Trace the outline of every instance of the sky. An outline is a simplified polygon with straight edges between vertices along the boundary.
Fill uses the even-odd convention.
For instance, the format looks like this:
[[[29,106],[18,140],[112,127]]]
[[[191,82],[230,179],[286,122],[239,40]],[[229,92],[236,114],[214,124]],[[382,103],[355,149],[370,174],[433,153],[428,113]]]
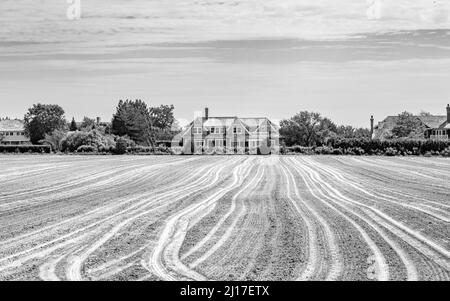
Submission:
[[[316,111],[340,124],[369,127],[370,114],[378,121],[405,110],[417,113],[423,110],[444,116],[446,104],[450,102],[450,1],[446,0],[264,0],[81,0],[81,19],[72,19],[68,9],[74,5],[65,0],[0,0],[0,116],[21,117],[33,103],[57,103],[65,109],[67,119],[99,116],[104,120],[110,120],[119,99],[142,99],[150,105],[174,104],[176,117],[183,123],[193,118],[195,112],[209,106],[211,116],[268,117],[278,121],[303,110]]]

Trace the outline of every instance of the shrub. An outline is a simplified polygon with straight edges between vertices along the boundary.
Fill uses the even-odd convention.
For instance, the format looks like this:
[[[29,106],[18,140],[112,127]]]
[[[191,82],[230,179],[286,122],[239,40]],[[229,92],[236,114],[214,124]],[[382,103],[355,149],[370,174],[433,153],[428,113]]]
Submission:
[[[114,153],[121,155],[121,154],[125,154],[127,151],[128,142],[126,138],[122,137],[118,137],[115,142],[116,142],[116,145],[114,149]]]
[[[109,146],[111,147],[104,146],[102,146],[98,148],[98,152],[101,153],[105,154],[109,153],[113,153],[115,149],[116,148]]]
[[[97,152],[98,150],[95,146],[89,145],[83,145],[79,147],[78,147],[76,152],[79,153],[90,153]]]
[[[5,153],[51,153],[51,146],[47,145],[0,145],[0,152]]]
[[[316,147],[315,149],[315,153],[318,154],[322,154],[324,155],[329,154],[333,154],[334,149],[332,147],[324,146],[319,146],[321,147]]]
[[[172,154],[172,152],[171,148],[165,146],[161,146],[161,145],[157,147],[155,151],[155,154]]]
[[[385,152],[385,155],[388,156],[394,156],[398,154],[398,151],[396,149],[392,148],[387,148]]]
[[[343,153],[342,149],[338,148],[337,149],[333,149],[332,152],[333,155],[342,155]]]
[[[444,150],[442,155],[445,157],[450,157],[450,146],[448,147]]]
[[[357,147],[353,149],[354,154],[357,155],[364,155],[365,153],[364,149],[361,148],[361,147]]]
[[[150,147],[137,145],[138,146],[131,147],[127,147],[126,151],[129,153],[134,154],[139,154],[152,153],[153,151],[154,150]]]
[[[104,134],[98,130],[96,129],[87,132],[83,131],[73,132],[68,134],[61,142],[61,150],[64,152],[73,152],[77,151],[79,147],[88,145],[92,146],[96,149],[109,149],[114,148],[116,143],[114,140],[114,136]]]
[[[285,152],[287,153],[291,153],[308,154],[313,154],[314,152],[314,148],[312,147],[306,147],[297,145],[293,145],[295,146],[287,147],[285,148]]]
[[[426,155],[429,151],[431,155],[437,155],[437,153],[441,154],[446,148],[450,146],[450,142],[442,141],[407,139],[377,140],[373,140],[366,138],[361,139],[330,139],[327,145],[333,148],[340,148],[348,150],[351,153],[357,154],[382,155]]]

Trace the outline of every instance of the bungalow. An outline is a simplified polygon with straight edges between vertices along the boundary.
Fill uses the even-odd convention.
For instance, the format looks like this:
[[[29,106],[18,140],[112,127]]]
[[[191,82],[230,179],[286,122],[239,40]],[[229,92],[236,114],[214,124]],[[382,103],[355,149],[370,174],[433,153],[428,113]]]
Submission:
[[[0,145],[15,145],[30,144],[30,140],[25,134],[23,121],[16,119],[13,120],[9,119],[0,119]]]
[[[205,108],[204,116],[197,118],[188,125],[186,129],[182,131],[175,143],[175,146],[179,146],[185,154],[210,154],[214,153],[239,154],[271,154],[279,152],[279,126],[275,124],[265,117],[257,118],[221,117],[210,117],[208,108]]]

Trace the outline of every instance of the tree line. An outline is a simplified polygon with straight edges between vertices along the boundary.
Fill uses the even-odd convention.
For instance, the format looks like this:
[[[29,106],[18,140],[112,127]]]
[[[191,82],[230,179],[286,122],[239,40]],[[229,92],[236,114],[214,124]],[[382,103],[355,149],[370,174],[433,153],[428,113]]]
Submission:
[[[174,117],[174,105],[163,105],[150,107],[141,99],[131,100],[127,99],[119,101],[110,123],[100,123],[95,118],[84,117],[81,123],[77,123],[73,117],[70,123],[66,121],[64,109],[58,105],[38,103],[29,108],[24,118],[24,125],[26,134],[34,145],[49,145],[54,152],[80,152],[113,153],[123,154],[127,152],[140,153],[171,153],[170,149],[157,144],[158,141],[171,141],[181,130]],[[280,135],[282,139],[283,152],[300,153],[335,154],[405,154],[426,153],[434,151],[440,154],[447,151],[446,147],[430,145],[405,144],[404,139],[413,140],[421,130],[420,124],[412,113],[404,112],[399,114],[391,134],[388,138],[394,142],[403,139],[401,142],[388,144],[379,142],[374,143],[370,129],[342,125],[338,125],[328,118],[316,112],[302,111],[289,118],[280,121]],[[421,116],[429,116],[429,113],[422,112]],[[412,149],[411,145],[419,149]]]
[[[178,131],[177,123],[174,117],[174,105],[162,105],[149,108],[146,103],[140,99],[128,100],[120,100],[110,123],[101,123],[92,118],[84,117],[79,125],[73,117],[70,123],[66,121],[64,109],[60,105],[38,103],[29,108],[24,118],[24,127],[26,135],[30,138],[31,143],[36,145],[41,144],[50,145],[54,152],[92,152],[125,153],[127,148],[139,146],[147,147],[153,151],[158,150],[157,141],[171,140]]]

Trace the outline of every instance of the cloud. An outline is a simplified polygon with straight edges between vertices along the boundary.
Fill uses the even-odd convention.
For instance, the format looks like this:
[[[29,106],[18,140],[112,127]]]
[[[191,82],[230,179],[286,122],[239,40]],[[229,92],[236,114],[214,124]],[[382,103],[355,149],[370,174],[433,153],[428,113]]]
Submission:
[[[138,44],[158,42],[178,42],[257,38],[270,36],[275,37],[309,39],[324,39],[347,36],[362,32],[373,32],[397,30],[412,30],[450,27],[450,0],[416,0],[412,3],[408,0],[370,0],[379,2],[381,7],[380,16],[377,20],[369,20],[367,12],[371,5],[371,1],[359,0],[336,1],[332,0],[228,0],[152,0],[82,0],[82,20],[72,21],[66,19],[67,2],[59,0],[1,0],[0,5],[0,17],[3,22],[0,28],[0,40],[5,41],[38,42],[61,42],[68,43],[70,47],[94,47],[100,44],[110,46],[134,41]]]

